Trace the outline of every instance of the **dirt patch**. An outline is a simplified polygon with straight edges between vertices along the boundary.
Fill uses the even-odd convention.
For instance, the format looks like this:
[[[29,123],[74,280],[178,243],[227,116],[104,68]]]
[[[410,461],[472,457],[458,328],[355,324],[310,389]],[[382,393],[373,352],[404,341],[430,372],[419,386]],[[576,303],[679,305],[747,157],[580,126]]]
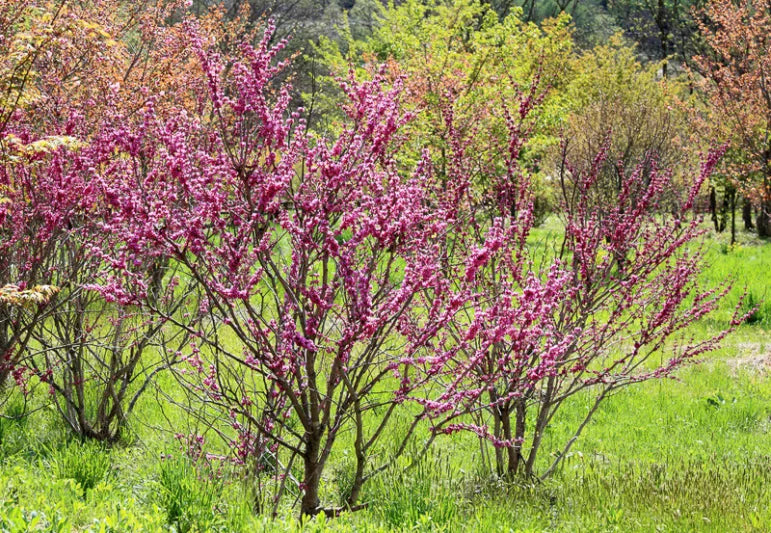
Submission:
[[[746,372],[751,374],[767,376],[771,375],[771,351],[762,344],[758,343],[742,343],[737,346],[737,353],[742,354],[740,357],[726,359],[726,363],[734,376],[742,372]]]

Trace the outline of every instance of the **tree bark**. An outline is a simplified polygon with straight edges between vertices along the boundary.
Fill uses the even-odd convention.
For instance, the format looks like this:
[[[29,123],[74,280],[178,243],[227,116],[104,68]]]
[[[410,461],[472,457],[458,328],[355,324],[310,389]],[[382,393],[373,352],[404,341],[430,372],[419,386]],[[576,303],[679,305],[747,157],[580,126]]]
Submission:
[[[503,438],[503,433],[501,420],[504,415],[502,413],[502,407],[495,405],[498,397],[492,389],[489,393],[490,403],[494,406],[492,410],[493,418],[493,433],[496,438]],[[505,471],[503,451],[500,447],[496,446],[494,448],[495,453],[496,473],[499,476],[503,476]]]
[[[760,206],[757,217],[756,222],[758,236],[764,238],[771,236],[771,200],[764,200],[760,202]]]
[[[714,187],[710,185],[709,202],[709,206],[711,218],[716,232],[720,232],[717,214],[717,206],[716,193]]]
[[[511,479],[515,476],[518,468],[518,454],[514,447],[510,446],[506,448],[508,465],[506,474]],[[511,413],[508,409],[502,413],[501,422],[502,422],[503,436],[504,440],[508,441],[512,441],[511,420]]]
[[[730,198],[731,220],[731,245],[734,245],[736,242],[736,222],[735,218],[736,210],[736,190],[732,188]]]
[[[320,510],[320,505],[319,490],[322,468],[320,452],[321,438],[321,431],[316,428],[305,432],[306,445],[304,457],[304,492],[301,503],[301,515],[306,516],[315,516]]]
[[[765,238],[771,236],[771,147],[764,154],[764,173],[761,185],[759,207],[756,223],[758,237]]]
[[[754,225],[752,221],[752,203],[747,197],[743,197],[742,212],[742,217],[744,225],[744,229],[747,231],[754,230]]]
[[[514,446],[510,448],[509,461],[509,470],[511,474],[516,474],[520,467],[520,462],[522,458],[522,449],[526,427],[526,404],[524,399],[522,399],[517,402],[515,410],[516,415],[515,438]]]
[[[660,36],[660,42],[662,58],[662,77],[667,80],[668,76],[669,36],[669,27],[667,19],[667,12],[664,0],[658,0],[657,6],[656,23],[658,27]]]

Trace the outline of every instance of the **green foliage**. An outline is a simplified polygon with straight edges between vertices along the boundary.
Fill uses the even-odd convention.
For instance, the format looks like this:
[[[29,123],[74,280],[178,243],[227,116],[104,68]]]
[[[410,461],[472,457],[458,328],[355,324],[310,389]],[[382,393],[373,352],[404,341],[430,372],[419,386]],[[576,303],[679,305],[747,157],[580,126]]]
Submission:
[[[746,299],[744,303],[744,310],[749,314],[746,319],[746,323],[749,325],[759,324],[757,325],[771,326],[771,302],[764,298],[759,298],[754,291],[749,291]]]
[[[17,393],[11,394],[2,407],[3,415],[0,419],[0,456],[19,449],[24,446],[26,439],[24,431],[28,420],[27,405],[22,395]]]
[[[215,507],[217,501],[222,489],[221,482],[210,473],[199,472],[187,459],[166,457],[161,463],[158,481],[160,488],[160,501],[166,512],[167,523],[175,527],[176,531],[183,533],[202,531],[209,531],[219,523],[222,517]]]
[[[35,511],[26,511],[19,507],[2,507],[0,510],[0,532],[5,533],[24,533],[34,531],[43,531],[52,533],[56,533],[70,531],[70,526],[66,518],[58,515],[51,519],[43,513]]]
[[[704,325],[718,327],[727,321],[729,312],[739,301],[746,288],[748,299],[751,295],[753,301],[761,306],[761,313],[768,315],[763,309],[768,309],[768,273],[771,268],[771,256],[768,252],[768,247],[751,233],[741,232],[737,235],[738,242],[732,246],[727,235],[711,235],[711,245],[708,249],[706,259],[710,267],[702,273],[702,280],[705,284],[715,286],[721,279],[733,281],[731,292],[723,305],[718,311],[715,318],[719,323],[715,324],[708,320]],[[762,320],[744,327],[755,329],[759,326],[765,329],[766,325]],[[755,307],[746,302],[744,309],[748,311]]]
[[[450,457],[438,451],[419,459],[417,463],[407,470],[395,469],[378,479],[372,488],[370,498],[373,503],[373,513],[384,521],[390,529],[442,530],[449,529],[457,521],[463,509],[462,486]]]
[[[543,21],[540,25],[524,22],[516,9],[503,19],[486,3],[479,0],[431,1],[410,0],[384,9],[380,15],[379,26],[369,35],[358,37],[350,26],[343,26],[344,43],[322,38],[314,51],[329,76],[319,78],[320,95],[313,95],[314,114],[324,117],[325,123],[315,122],[320,129],[334,129],[339,99],[335,76],[345,76],[352,65],[360,77],[372,76],[385,64],[385,75],[391,78],[404,77],[406,107],[415,111],[416,116],[408,127],[421,145],[407,146],[399,153],[403,160],[414,163],[424,147],[429,147],[434,158],[437,175],[446,176],[451,151],[447,137],[445,100],[448,93],[457,96],[452,116],[458,130],[473,139],[471,152],[500,165],[499,146],[507,137],[505,118],[500,111],[501,104],[517,107],[519,93],[528,91],[537,78],[543,99],[532,123],[533,133],[522,153],[523,162],[535,173],[536,215],[540,223],[556,204],[552,188],[538,164],[548,149],[558,144],[557,138],[566,107],[562,90],[567,85],[574,67],[572,34],[569,17],[564,15]],[[484,186],[486,175],[476,178],[479,185]]]
[[[323,37],[314,51],[333,76],[346,74],[351,63],[361,76],[371,75],[378,64],[387,63],[393,74],[405,74],[416,107],[429,103],[428,115],[438,113],[436,106],[446,90],[453,90],[462,95],[458,108],[467,113],[478,111],[481,106],[507,100],[512,96],[510,81],[526,88],[537,71],[541,70],[543,81],[554,89],[561,88],[569,77],[573,47],[568,16],[547,20],[540,26],[522,21],[515,12],[500,20],[487,3],[474,0],[421,2],[417,0],[409,0],[396,6],[392,5],[382,11],[378,26],[370,36],[357,37],[350,26],[343,26],[345,40],[342,45]],[[332,78],[325,78],[326,93],[335,95],[336,84]],[[555,119],[548,111],[540,118],[545,124]],[[333,104],[325,109],[335,109]]]
[[[83,443],[74,441],[61,448],[52,452],[50,457],[52,472],[57,479],[73,479],[81,489],[84,496],[100,482],[106,478],[111,466],[109,453],[103,445],[89,442]]]
[[[606,43],[583,53],[575,61],[573,67],[574,76],[564,91],[565,118],[564,131],[568,144],[568,157],[573,164],[588,167],[612,130],[612,142],[603,178],[609,190],[618,190],[616,162],[626,162],[626,171],[631,171],[635,163],[650,155],[655,156],[660,168],[672,168],[678,176],[688,174],[682,171],[688,168],[688,133],[685,114],[677,104],[679,96],[685,92],[685,87],[679,82],[659,79],[660,63],[645,65],[638,60],[635,49],[626,42],[620,34],[616,34]]]
[[[162,530],[164,525],[157,515],[145,514],[139,514],[118,506],[105,516],[92,522],[88,530],[95,533],[125,533],[137,531],[158,531]]]

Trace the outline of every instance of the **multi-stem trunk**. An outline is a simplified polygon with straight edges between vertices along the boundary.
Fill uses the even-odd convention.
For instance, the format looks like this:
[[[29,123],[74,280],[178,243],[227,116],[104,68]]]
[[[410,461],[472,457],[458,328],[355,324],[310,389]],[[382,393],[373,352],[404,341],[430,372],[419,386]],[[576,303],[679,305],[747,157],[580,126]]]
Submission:
[[[541,395],[538,413],[533,431],[532,441],[525,468],[525,475],[529,477],[534,476],[535,463],[545,430],[548,423],[552,405],[552,400],[554,396],[556,387],[556,377],[549,377],[546,388]]]
[[[490,410],[493,418],[493,433],[496,438],[503,439],[504,435],[502,420],[506,415],[502,412],[502,407],[497,404],[497,395],[494,389],[489,390],[489,400],[492,407]],[[495,451],[496,474],[502,477],[505,472],[504,453],[502,448],[496,445]]]
[[[366,454],[364,438],[364,428],[361,403],[358,398],[353,402],[355,411],[354,418],[356,425],[356,437],[354,443],[356,466],[350,492],[346,497],[346,505],[351,510],[356,504],[360,495],[365,479],[364,477],[367,458]]]
[[[507,405],[500,408],[501,414],[502,436],[504,440],[510,443],[513,439],[513,435],[511,425],[511,412]],[[514,446],[509,445],[506,449],[508,467],[507,468],[506,474],[510,479],[516,476],[518,465],[518,452]]]

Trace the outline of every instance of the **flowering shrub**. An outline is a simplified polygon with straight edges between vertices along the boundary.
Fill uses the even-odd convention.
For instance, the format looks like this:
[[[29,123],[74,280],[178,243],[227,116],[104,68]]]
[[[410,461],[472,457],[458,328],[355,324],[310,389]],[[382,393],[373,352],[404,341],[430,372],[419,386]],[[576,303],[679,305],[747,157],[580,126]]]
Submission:
[[[287,114],[289,87],[283,86],[272,101],[270,81],[283,65],[270,65],[281,45],[269,47],[270,27],[258,47],[243,46],[241,59],[225,72],[220,56],[201,45],[199,53],[208,82],[207,112],[216,118],[209,124],[192,116],[161,122],[149,106],[138,132],[115,132],[127,172],[140,159],[150,170],[139,189],[126,179],[124,188],[110,191],[108,200],[122,219],[112,221],[122,243],[108,260],[124,266],[124,276],[99,288],[106,298],[131,302],[125,280],[136,279],[136,264],[162,256],[181,266],[206,294],[197,311],[203,316],[180,376],[202,405],[197,410],[226,408],[234,434],[231,442],[237,461],[256,462],[271,453],[290,466],[296,456],[304,464],[302,513],[318,513],[321,475],[340,431],[355,431],[356,473],[348,504],[355,505],[363,482],[379,469],[368,464],[401,396],[390,390],[391,365],[423,348],[425,341],[447,317],[424,315],[419,323],[404,319],[417,293],[444,285],[437,237],[447,229],[441,212],[430,207],[431,166],[421,163],[406,176],[398,166],[399,129],[410,117],[399,108],[399,87],[385,91],[380,81],[345,83],[348,123],[335,139],[320,138],[307,131],[298,114]],[[163,313],[163,318],[182,326],[179,316]],[[225,330],[238,342],[227,342]]]
[[[186,434],[172,427],[193,460],[220,458],[203,450],[211,433],[219,437],[276,509],[295,493],[303,516],[359,508],[364,483],[396,462],[420,427],[431,425],[426,447],[439,435],[468,430],[495,447],[495,468],[500,475],[548,476],[607,397],[624,386],[671,375],[680,365],[716,347],[728,331],[706,340],[689,339],[686,328],[713,310],[727,290],[702,291],[697,284],[699,219],[691,215],[694,198],[721,154],[711,153],[673,211],[670,175],[649,158],[633,163],[614,194],[597,194],[608,145],[586,166],[573,166],[564,153],[556,180],[562,195],[564,237],[549,254],[528,243],[534,220],[534,178],[520,162],[544,97],[535,74],[530,88],[494,109],[496,134],[456,116],[459,100],[449,91],[437,107],[443,153],[431,154],[408,124],[415,117],[402,102],[404,79],[381,72],[368,81],[340,80],[345,120],[327,137],[309,130],[300,110],[290,110],[290,86],[275,80],[287,65],[275,60],[285,43],[272,44],[273,25],[255,46],[243,43],[235,54],[203,20],[187,18],[169,28],[137,27],[177,51],[190,70],[178,73],[172,98],[157,86],[106,84],[98,96],[72,86],[64,99],[71,112],[48,123],[41,118],[54,100],[35,99],[28,112],[10,113],[0,129],[3,156],[0,174],[0,336],[4,371],[24,386],[29,372],[48,383],[65,422],[82,437],[116,441],[139,397],[158,373],[171,368],[186,397],[165,396],[184,405],[199,427]],[[545,431],[567,400],[581,392],[593,399],[558,458],[541,469],[537,459]],[[324,507],[323,478],[344,434],[352,440],[352,468],[342,508]],[[83,112],[92,97],[108,116],[102,119]],[[493,144],[480,153],[477,135]]]
[[[10,371],[16,376],[36,375],[47,384],[66,423],[80,436],[105,440],[116,440],[139,396],[167,362],[156,354],[157,347],[176,352],[188,333],[164,329],[156,313],[127,305],[139,301],[90,290],[119,274],[123,267],[106,261],[105,250],[118,245],[109,229],[113,215],[109,200],[131,175],[112,156],[114,139],[110,139],[104,121],[130,120],[150,100],[158,109],[180,109],[193,104],[189,97],[192,83],[201,78],[189,67],[193,51],[183,25],[163,22],[181,8],[182,1],[159,1],[133,6],[114,0],[79,3],[0,0],[0,48],[5,54],[0,66],[0,86],[3,90],[0,135],[0,284],[23,288],[45,283],[59,288],[56,301],[50,305],[0,306],[0,354],[2,358],[2,382]],[[171,267],[159,259],[144,263],[151,290],[142,285],[123,288],[150,296],[145,305],[163,306],[168,313],[189,303]],[[204,39],[224,41],[225,26],[222,11],[214,10],[200,20]],[[29,291],[18,294],[5,289],[3,298],[32,300],[37,293]],[[228,28],[239,31],[237,19]],[[37,304],[49,303],[48,295]],[[129,38],[140,46],[130,46]]]
[[[658,168],[654,159],[638,161],[631,172],[623,172],[620,192],[602,202],[600,175],[607,156],[607,143],[588,167],[571,166],[565,149],[558,179],[563,198],[561,208],[565,230],[562,240],[536,247],[527,241],[533,224],[533,198],[528,174],[518,164],[519,150],[527,133],[522,120],[535,109],[531,95],[520,96],[519,115],[509,114],[510,143],[500,151],[508,154],[508,171],[497,177],[481,202],[466,202],[466,213],[461,212],[452,245],[467,257],[452,274],[446,274],[467,307],[458,312],[438,340],[440,357],[415,368],[432,380],[441,380],[440,393],[429,400],[415,398],[428,409],[436,434],[470,430],[494,445],[497,474],[547,477],[574,443],[602,401],[622,387],[651,379],[668,378],[680,365],[716,348],[727,333],[742,321],[739,304],[728,329],[702,341],[690,336],[688,327],[714,310],[730,288],[702,290],[697,281],[702,259],[700,247],[694,244],[702,233],[700,218],[691,211],[698,191],[719,160],[722,151],[709,152],[690,188],[680,194],[680,202],[671,214],[672,173]],[[574,433],[551,463],[538,473],[536,461],[545,431],[565,401],[578,393],[590,395],[591,401]],[[474,154],[468,154],[463,142],[455,141],[454,168],[472,167]]]

